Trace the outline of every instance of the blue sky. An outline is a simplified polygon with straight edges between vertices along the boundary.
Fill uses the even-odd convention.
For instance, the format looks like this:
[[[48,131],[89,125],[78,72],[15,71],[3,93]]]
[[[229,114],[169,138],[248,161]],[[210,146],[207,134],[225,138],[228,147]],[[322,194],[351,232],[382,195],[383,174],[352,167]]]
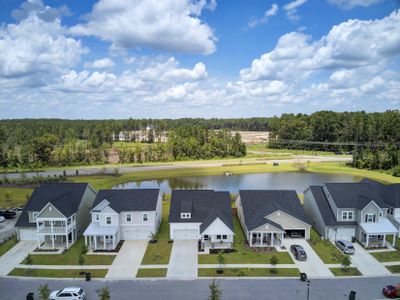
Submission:
[[[258,0],[202,0],[198,1],[176,0],[150,0],[48,1],[32,0],[28,1],[0,0],[0,113],[0,118],[45,117],[77,118],[242,117],[279,115],[286,112],[305,113],[326,109],[338,111],[351,110],[381,111],[400,107],[399,55],[400,51],[400,0],[294,0],[280,1]]]

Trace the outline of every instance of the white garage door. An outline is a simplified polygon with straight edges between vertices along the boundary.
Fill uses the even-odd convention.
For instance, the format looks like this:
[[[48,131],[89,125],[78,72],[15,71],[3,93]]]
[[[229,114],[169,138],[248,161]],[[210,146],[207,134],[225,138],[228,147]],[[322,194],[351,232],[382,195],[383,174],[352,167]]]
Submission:
[[[151,234],[150,231],[146,230],[131,229],[127,228],[128,229],[124,229],[122,233],[121,239],[128,240],[148,240],[151,238]]]
[[[352,237],[355,236],[355,229],[353,228],[339,228],[335,230],[333,229],[329,229],[328,235],[330,240],[346,240],[351,241]]]
[[[199,232],[195,229],[175,229],[173,232],[173,239],[179,240],[184,239],[197,239],[198,233]]]
[[[19,229],[19,234],[20,240],[27,240],[36,241],[37,239],[37,232],[35,228],[35,230],[27,229]]]

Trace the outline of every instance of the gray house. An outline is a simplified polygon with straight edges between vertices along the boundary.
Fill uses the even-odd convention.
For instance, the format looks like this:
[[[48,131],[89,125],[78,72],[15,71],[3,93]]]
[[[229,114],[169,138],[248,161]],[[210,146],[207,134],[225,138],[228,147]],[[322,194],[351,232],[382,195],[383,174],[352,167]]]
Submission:
[[[398,230],[387,217],[389,207],[382,197],[378,190],[371,184],[364,182],[357,183],[326,183],[322,186],[311,186],[304,192],[304,206],[305,212],[318,232],[326,239],[333,240],[350,240],[354,237],[362,244],[366,247],[381,247],[386,245],[386,236],[390,235],[394,236],[398,234]]]
[[[250,246],[252,247],[281,246],[285,237],[292,237],[309,239],[311,226],[305,214],[297,194],[295,190],[240,190],[239,195],[236,200],[237,214]]]
[[[34,240],[38,242],[38,248],[68,248],[82,235],[84,230],[90,222],[89,213],[91,207],[96,196],[96,191],[87,183],[50,183],[41,185],[35,189],[16,223],[17,235],[18,240]]]

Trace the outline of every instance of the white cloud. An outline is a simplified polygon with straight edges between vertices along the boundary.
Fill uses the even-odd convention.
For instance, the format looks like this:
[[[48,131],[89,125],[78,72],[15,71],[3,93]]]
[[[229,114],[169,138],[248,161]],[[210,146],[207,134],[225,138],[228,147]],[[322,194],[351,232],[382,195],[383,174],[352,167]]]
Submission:
[[[266,11],[261,19],[254,18],[254,17],[249,20],[248,25],[249,28],[254,28],[259,25],[267,23],[269,18],[276,15],[277,14],[279,9],[278,5],[274,3],[275,4],[272,4],[271,8]]]
[[[204,9],[215,9],[216,1],[208,2],[204,0],[195,2],[186,0],[135,0],[131,1],[119,0],[101,0],[95,4],[91,13],[86,16],[87,23],[75,25],[71,28],[71,32],[78,35],[90,35],[98,37],[103,40],[112,42],[112,47],[116,49],[124,49],[146,47],[161,50],[184,52],[188,53],[207,54],[213,53],[216,49],[216,38],[212,29],[200,19],[201,14]]]
[[[341,8],[346,9],[350,9],[355,7],[358,6],[366,7],[372,5],[382,2],[382,0],[328,0],[329,3],[339,6]]]
[[[44,18],[42,13],[40,18],[38,15],[41,11],[30,10],[25,19],[23,19],[15,24],[9,24],[0,28],[0,77],[14,79],[25,77],[24,81],[16,80],[19,82],[23,82],[28,85],[44,84],[45,79],[64,72],[78,63],[82,54],[86,53],[87,49],[82,46],[80,41],[64,35],[64,28],[62,27],[59,19]],[[41,2],[34,1],[35,4],[40,7]]]
[[[283,8],[287,13],[288,18],[293,21],[297,21],[301,18],[300,17],[297,13],[298,8],[308,1],[306,0],[295,0],[291,2],[284,5]]]
[[[101,59],[95,60],[91,62],[86,62],[84,65],[85,68],[102,69],[109,69],[114,67],[115,65],[113,61],[109,58],[105,58]]]

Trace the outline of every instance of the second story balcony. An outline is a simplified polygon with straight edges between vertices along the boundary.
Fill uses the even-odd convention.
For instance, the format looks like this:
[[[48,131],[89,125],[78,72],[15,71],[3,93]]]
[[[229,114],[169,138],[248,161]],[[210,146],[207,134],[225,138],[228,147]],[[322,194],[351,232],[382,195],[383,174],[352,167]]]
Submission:
[[[38,223],[37,227],[38,233],[45,234],[66,234],[76,227],[76,223],[75,222],[59,221],[45,221],[41,223]]]

